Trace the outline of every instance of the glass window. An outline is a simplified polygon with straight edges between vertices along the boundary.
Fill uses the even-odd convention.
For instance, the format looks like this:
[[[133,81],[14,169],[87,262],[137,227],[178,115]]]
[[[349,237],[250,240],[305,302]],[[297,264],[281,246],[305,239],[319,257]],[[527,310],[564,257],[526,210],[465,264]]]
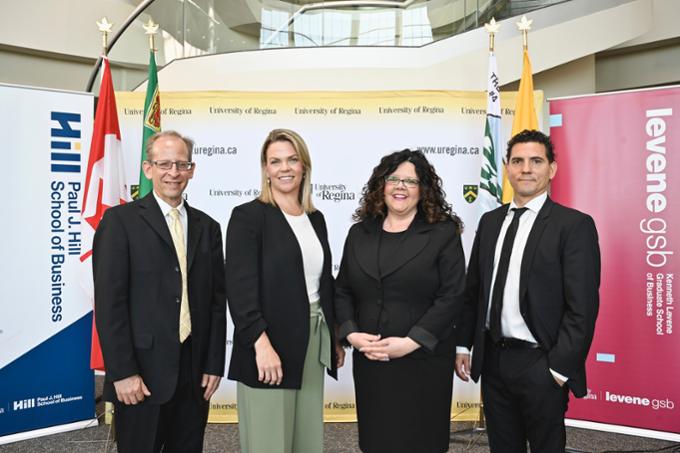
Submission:
[[[358,45],[373,46],[392,46],[396,45],[395,39],[396,23],[396,10],[386,10],[384,11],[378,11],[364,12],[360,15],[359,24]]]
[[[267,48],[288,47],[288,29],[287,25],[289,18],[289,13],[285,11],[263,8],[261,12],[261,21],[260,48]]]
[[[403,10],[402,15],[403,30],[402,33],[402,45],[407,46],[419,46],[429,43],[433,41],[432,29],[428,15],[426,6],[420,6],[410,9]]]

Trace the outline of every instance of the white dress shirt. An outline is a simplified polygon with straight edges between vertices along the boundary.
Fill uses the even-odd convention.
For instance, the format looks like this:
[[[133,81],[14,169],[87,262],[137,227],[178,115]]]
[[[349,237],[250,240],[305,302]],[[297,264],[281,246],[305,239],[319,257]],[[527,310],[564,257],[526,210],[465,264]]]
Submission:
[[[503,303],[501,317],[501,330],[503,337],[517,339],[537,343],[525,322],[520,312],[519,290],[521,265],[524,251],[530,233],[537,215],[547,198],[547,191],[528,202],[525,206],[528,210],[520,217],[516,235],[513,244],[503,296]],[[494,267],[489,295],[493,294],[494,286],[503,244],[507,230],[514,216],[513,209],[519,207],[512,201],[502,225],[496,244],[494,259]],[[489,322],[492,296],[488,301],[487,309],[486,328],[489,329]]]
[[[179,213],[179,217],[183,228],[184,236],[185,251],[188,253],[188,218],[186,209],[183,200],[180,203],[175,209],[177,209]],[[154,190],[153,192],[154,198],[155,198],[160,208],[165,219],[169,229],[171,229],[173,220],[170,215],[170,211],[174,208],[167,203],[158,196]]]

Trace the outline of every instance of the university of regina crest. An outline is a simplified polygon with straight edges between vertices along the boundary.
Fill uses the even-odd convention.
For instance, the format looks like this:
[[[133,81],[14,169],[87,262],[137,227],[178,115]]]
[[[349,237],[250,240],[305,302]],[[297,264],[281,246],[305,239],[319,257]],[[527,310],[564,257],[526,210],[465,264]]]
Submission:
[[[477,199],[478,195],[478,185],[463,185],[463,197],[468,203],[472,203]]]
[[[157,87],[153,95],[153,100],[145,116],[144,121],[144,126],[151,129],[155,132],[160,132],[160,106],[159,93]]]

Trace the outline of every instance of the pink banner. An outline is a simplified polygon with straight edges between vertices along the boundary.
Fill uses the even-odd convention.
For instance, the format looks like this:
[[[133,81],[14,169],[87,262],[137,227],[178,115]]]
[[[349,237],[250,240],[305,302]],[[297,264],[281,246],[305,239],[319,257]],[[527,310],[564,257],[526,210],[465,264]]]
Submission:
[[[594,217],[599,233],[602,261],[601,303],[594,341],[587,362],[589,395],[583,400],[570,400],[569,418],[675,433],[680,433],[680,331],[674,329],[675,306],[673,292],[674,276],[680,268],[680,87],[550,101],[551,136],[556,148],[558,171],[552,186],[552,195],[556,201],[583,211]]]

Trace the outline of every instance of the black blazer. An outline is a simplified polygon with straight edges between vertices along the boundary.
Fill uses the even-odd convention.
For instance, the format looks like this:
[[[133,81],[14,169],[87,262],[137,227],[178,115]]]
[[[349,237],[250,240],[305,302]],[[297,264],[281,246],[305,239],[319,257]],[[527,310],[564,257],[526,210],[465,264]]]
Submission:
[[[520,312],[533,336],[548,354],[549,368],[569,378],[567,385],[576,397],[586,396],[585,361],[592,341],[599,304],[600,256],[597,231],[593,219],[585,214],[558,204],[547,198],[532,227],[523,255],[520,274]],[[459,344],[468,348],[474,345],[471,374],[474,381],[479,378],[484,357],[485,323],[493,270],[496,242],[509,205],[504,205],[483,215],[480,220],[469,263],[466,285],[465,303],[459,326],[460,331]]]
[[[352,226],[346,240],[340,269],[336,283],[336,314],[339,327],[339,337],[343,339],[352,332],[364,332],[389,336],[409,337],[420,344],[423,348],[413,352],[415,356],[434,352],[440,354],[452,354],[455,347],[454,332],[454,318],[456,307],[461,305],[464,286],[465,260],[457,225],[452,221],[429,224],[417,216],[408,228],[401,245],[390,266],[379,274],[378,267],[378,249],[383,220],[371,220],[363,221]]]
[[[254,344],[264,330],[283,363],[283,381],[277,388],[300,389],[302,382],[302,373],[309,336],[309,301],[306,287],[301,249],[293,231],[279,208],[254,200],[234,208],[228,225],[226,243],[226,272],[228,305],[235,328],[233,346],[228,377],[255,388],[271,388],[258,380]],[[324,252],[323,267],[319,289],[321,306],[334,344],[333,281],[331,270],[332,262],[325,221],[321,211],[316,211],[308,215]],[[332,368],[327,374],[337,378],[335,348],[331,346]]]
[[[175,391],[180,362],[179,317],[182,286],[178,260],[167,223],[152,193],[140,200],[107,209],[95,233],[93,245],[93,260],[96,324],[100,339],[106,370],[105,398],[116,399],[112,382],[137,374],[141,375],[152,395],[145,400],[152,404],[161,404],[170,400]],[[220,225],[204,213],[185,204],[188,218],[188,237],[187,258],[189,302],[192,326],[192,376],[195,396],[202,401],[201,378],[203,373],[222,376],[224,371],[226,336],[226,307],[222,245]]]

